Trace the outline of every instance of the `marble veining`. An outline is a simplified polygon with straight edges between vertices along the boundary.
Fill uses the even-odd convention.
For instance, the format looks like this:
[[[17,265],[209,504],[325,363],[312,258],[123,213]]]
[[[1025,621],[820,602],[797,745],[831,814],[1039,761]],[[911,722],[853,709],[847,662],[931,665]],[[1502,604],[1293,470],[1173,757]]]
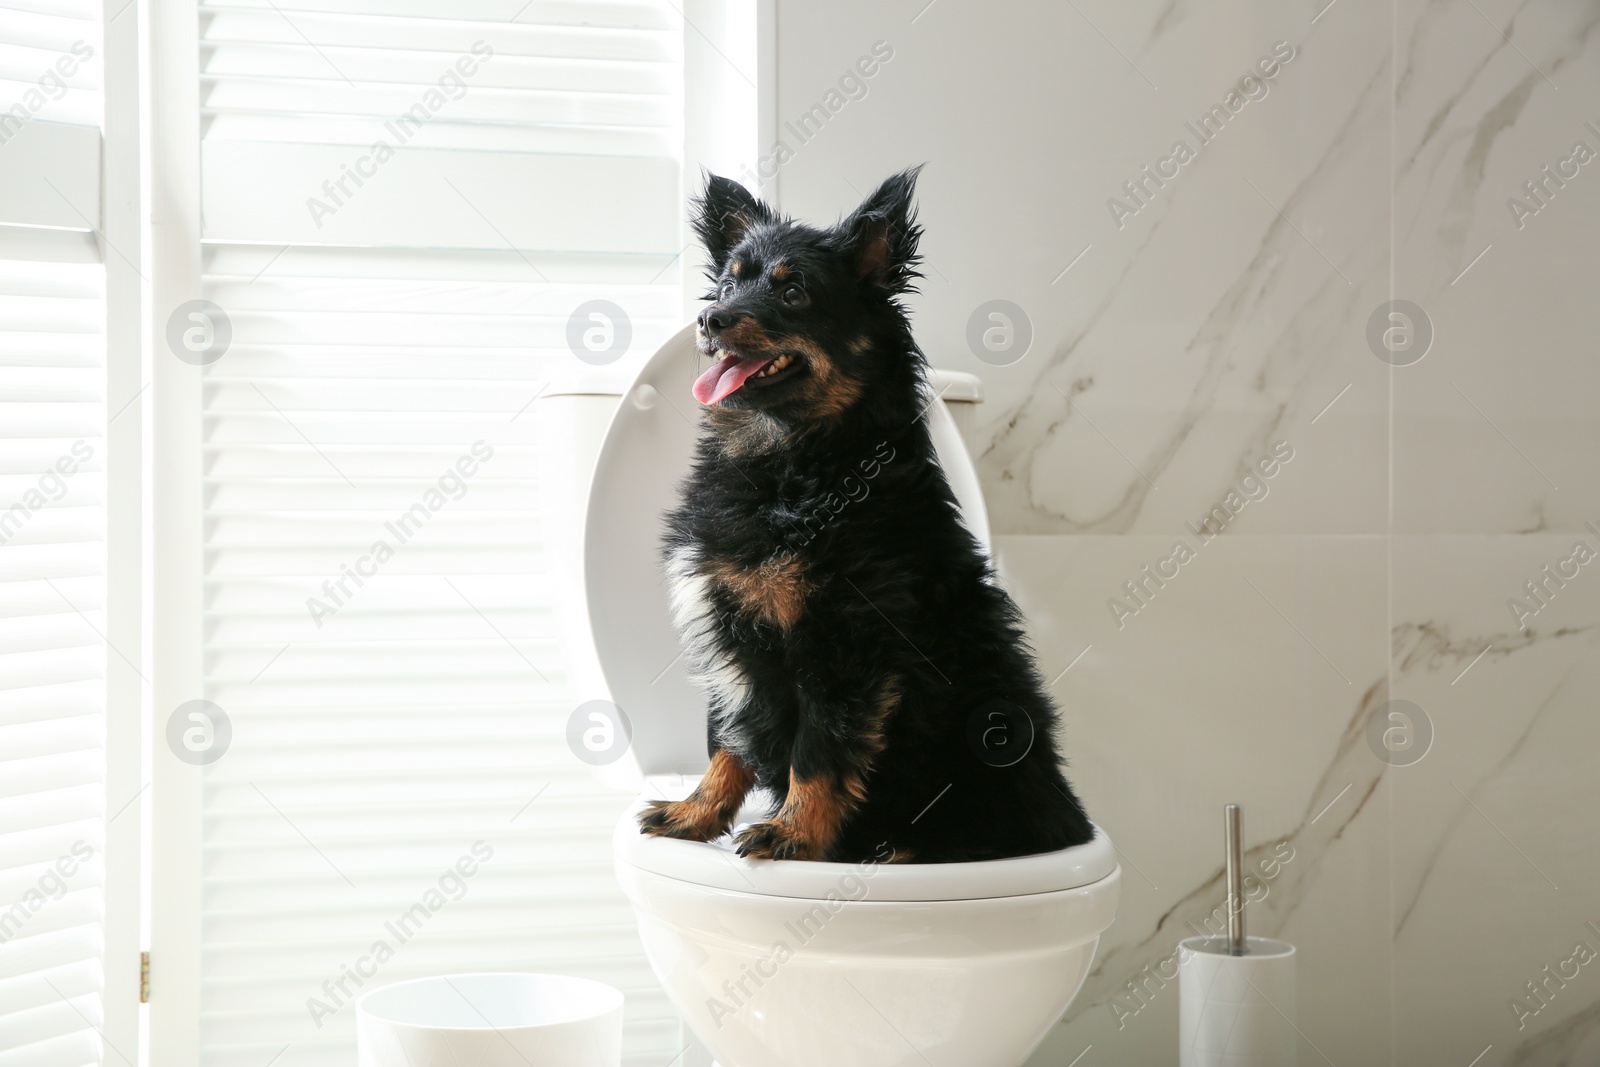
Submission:
[[[1289,270],[1302,257],[1317,258],[1291,221],[1310,199],[1328,196],[1327,176],[1356,139],[1371,136],[1371,117],[1386,88],[1386,60],[1370,70],[1345,119],[1321,154],[1309,163],[1280,205],[1255,204],[1265,224],[1239,273],[1216,297],[1207,315],[1184,336],[1173,336],[1173,351],[1145,356],[1170,364],[1199,359],[1201,367],[1180,410],[1169,412],[1151,441],[1133,445],[1131,464],[1115,468],[1126,484],[1112,508],[1093,513],[1073,505],[1070,488],[1054,483],[1049,450],[1060,429],[1074,418],[1092,418],[1074,407],[1138,404],[1137,396],[1121,395],[1137,382],[1117,382],[1110,398],[1097,391],[1094,369],[1073,369],[1073,357],[1092,343],[1102,322],[1115,318],[1129,286],[1149,283],[1150,263],[1161,263],[1159,238],[1166,213],[1188,207],[1179,188],[1074,335],[1059,344],[1038,372],[1031,393],[999,420],[978,460],[989,490],[991,518],[999,530],[1010,533],[1104,533],[1151,532],[1140,520],[1147,497],[1159,487],[1181,452],[1207,446],[1194,440],[1200,422],[1217,418],[1222,387],[1242,379],[1250,384],[1253,432],[1237,454],[1222,455],[1209,448],[1202,461],[1214,482],[1185,481],[1181,489],[1196,512],[1260,453],[1291,409],[1313,415],[1326,398],[1303,395],[1307,369],[1333,352],[1332,338],[1363,319],[1372,295],[1342,274],[1364,278],[1379,268],[1383,244],[1376,240],[1357,249],[1357,262],[1325,270],[1323,276],[1309,283]],[[1283,318],[1283,327],[1269,337],[1245,339],[1267,307]]]

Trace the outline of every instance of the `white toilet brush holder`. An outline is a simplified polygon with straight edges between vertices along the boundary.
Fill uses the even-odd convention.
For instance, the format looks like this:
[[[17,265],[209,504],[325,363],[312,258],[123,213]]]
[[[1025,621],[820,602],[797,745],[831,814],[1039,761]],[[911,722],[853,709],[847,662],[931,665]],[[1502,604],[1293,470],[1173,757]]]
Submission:
[[[1244,956],[1231,955],[1226,938],[1189,938],[1180,943],[1180,1067],[1295,1067],[1298,1038],[1294,1028],[1296,986],[1294,946],[1273,939],[1248,937]]]
[[[1179,1030],[1181,1067],[1295,1067],[1297,1054],[1295,948],[1286,942],[1244,935],[1240,822],[1238,805],[1229,804],[1226,809],[1229,934],[1225,937],[1196,937],[1180,941]]]

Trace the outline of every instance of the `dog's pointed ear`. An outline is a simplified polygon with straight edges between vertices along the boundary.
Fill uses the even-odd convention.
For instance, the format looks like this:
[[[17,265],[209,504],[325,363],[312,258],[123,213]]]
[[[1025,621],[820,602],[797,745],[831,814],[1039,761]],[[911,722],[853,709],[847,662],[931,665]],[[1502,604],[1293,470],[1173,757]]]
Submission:
[[[691,206],[692,226],[708,254],[710,271],[714,278],[726,265],[731,251],[755,225],[773,220],[775,216],[770,208],[733,180],[705,172],[705,188],[701,196],[693,200]]]
[[[836,226],[834,231],[846,252],[854,260],[858,276],[864,281],[894,295],[914,290],[914,280],[923,276],[916,268],[920,261],[918,247],[922,231],[917,223],[914,196],[917,178],[922,168],[918,165],[895,174],[886,180],[853,212]]]

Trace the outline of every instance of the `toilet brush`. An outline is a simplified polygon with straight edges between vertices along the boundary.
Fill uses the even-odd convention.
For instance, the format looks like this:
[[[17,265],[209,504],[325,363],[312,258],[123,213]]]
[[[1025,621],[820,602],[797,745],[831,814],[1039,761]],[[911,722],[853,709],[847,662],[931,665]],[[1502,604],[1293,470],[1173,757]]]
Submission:
[[[1229,803],[1224,810],[1228,923],[1226,936],[1193,937],[1180,942],[1179,1034],[1181,1067],[1295,1067],[1297,1046],[1295,1019],[1295,947],[1279,940],[1245,936],[1245,898],[1240,807]]]

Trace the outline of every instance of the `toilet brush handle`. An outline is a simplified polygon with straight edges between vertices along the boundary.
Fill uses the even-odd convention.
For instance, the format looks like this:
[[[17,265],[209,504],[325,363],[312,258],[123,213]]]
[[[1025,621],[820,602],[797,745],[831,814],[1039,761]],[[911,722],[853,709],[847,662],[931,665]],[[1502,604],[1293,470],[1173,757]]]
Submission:
[[[1236,802],[1225,805],[1224,818],[1226,853],[1226,875],[1228,911],[1228,950],[1231,955],[1240,956],[1245,954],[1245,938],[1243,910],[1241,808]]]

